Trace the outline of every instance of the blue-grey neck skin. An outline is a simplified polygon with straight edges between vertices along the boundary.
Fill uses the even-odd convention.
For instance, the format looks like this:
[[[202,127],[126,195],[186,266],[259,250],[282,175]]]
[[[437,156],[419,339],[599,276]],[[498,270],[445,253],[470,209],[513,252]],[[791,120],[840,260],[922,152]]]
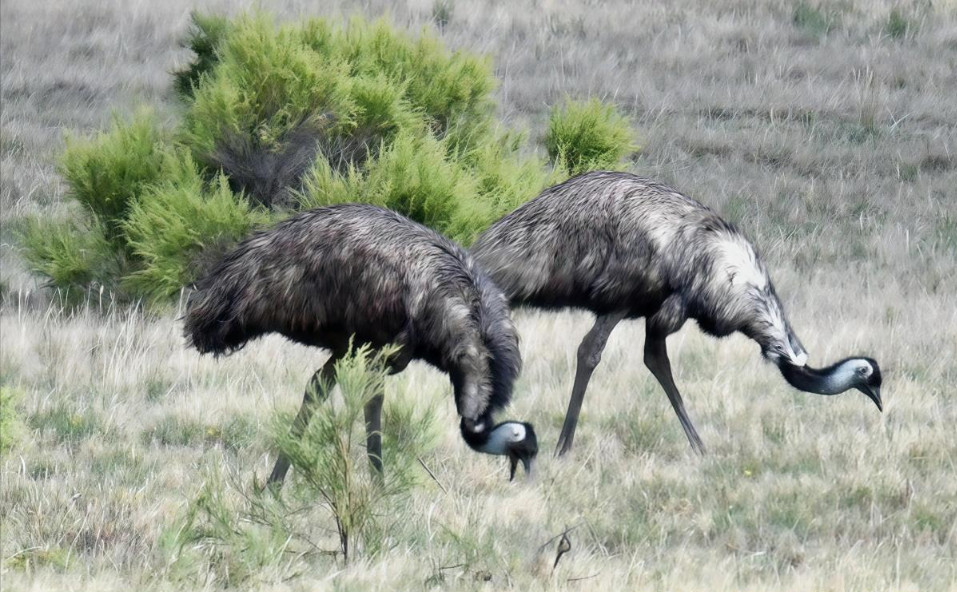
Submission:
[[[836,395],[852,388],[858,389],[874,401],[878,408],[882,410],[882,402],[880,396],[882,377],[877,362],[870,358],[848,358],[822,369],[794,365],[784,361],[777,364],[786,381],[794,387],[803,391],[823,395]]]

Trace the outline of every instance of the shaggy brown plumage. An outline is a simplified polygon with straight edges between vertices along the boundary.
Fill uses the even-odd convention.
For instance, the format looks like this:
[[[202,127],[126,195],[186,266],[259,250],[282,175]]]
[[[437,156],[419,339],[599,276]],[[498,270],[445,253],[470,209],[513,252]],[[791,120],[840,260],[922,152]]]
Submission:
[[[467,442],[474,448],[489,452],[485,444],[492,433],[491,414],[508,404],[521,364],[517,338],[504,295],[461,247],[437,233],[394,212],[370,205],[344,204],[307,211],[243,241],[199,282],[190,296],[185,317],[185,333],[188,341],[202,353],[227,354],[266,333],[279,333],[296,342],[332,350],[334,360],[346,353],[349,341],[379,347],[392,343],[401,348],[389,362],[392,372],[401,371],[412,359],[421,359],[449,374]],[[311,407],[309,389],[296,426],[306,425]],[[313,379],[332,378],[330,363]],[[531,439],[535,432],[527,425]]]
[[[758,342],[765,357],[778,365],[787,381],[800,390],[831,395],[853,387],[862,390],[880,407],[880,369],[871,358],[849,358],[823,371],[807,368],[805,350],[791,328],[766,269],[749,240],[709,208],[665,185],[627,173],[597,171],[584,174],[552,187],[492,225],[475,243],[471,252],[515,304],[547,308],[575,307],[593,311],[599,318],[579,348],[579,362],[572,399],[559,443],[560,453],[570,449],[584,391],[611,331],[621,319],[646,318],[645,362],[666,391],[694,449],[704,448],[686,412],[672,377],[664,339],[681,328],[687,319],[694,319],[705,332],[720,337],[739,331]]]

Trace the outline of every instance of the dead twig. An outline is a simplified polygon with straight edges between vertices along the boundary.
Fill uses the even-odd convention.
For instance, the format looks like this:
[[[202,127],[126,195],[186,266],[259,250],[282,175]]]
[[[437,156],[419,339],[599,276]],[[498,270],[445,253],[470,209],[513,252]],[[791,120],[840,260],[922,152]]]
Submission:
[[[558,563],[564,554],[571,550],[571,542],[569,538],[566,533],[563,533],[561,539],[557,548],[555,560],[553,566],[553,571],[557,567]]]
[[[549,539],[538,548],[539,553],[543,551],[554,541],[570,533],[576,529],[581,525],[581,521],[571,527],[566,528],[565,530],[555,535]]]
[[[588,576],[572,578],[568,578],[565,582],[574,582],[586,580],[599,576],[601,572],[596,573]]]
[[[439,481],[435,475],[424,462],[421,457],[417,457],[418,461],[424,469],[429,475],[438,485],[446,495],[448,495],[448,491],[444,485]]]

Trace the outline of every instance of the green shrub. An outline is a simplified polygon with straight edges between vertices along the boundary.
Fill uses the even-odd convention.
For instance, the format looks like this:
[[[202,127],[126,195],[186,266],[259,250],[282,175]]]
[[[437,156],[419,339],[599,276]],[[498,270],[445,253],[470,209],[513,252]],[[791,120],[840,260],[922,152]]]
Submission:
[[[224,479],[218,460],[203,476],[203,486],[182,514],[159,537],[156,548],[166,560],[171,577],[185,581],[215,581],[225,588],[259,580],[278,581],[297,575],[303,567],[298,561],[312,556],[326,561],[325,540],[330,530],[326,517],[335,523],[341,547],[338,555],[347,562],[361,553],[368,557],[389,545],[395,523],[409,520],[407,496],[425,476],[418,460],[432,451],[438,439],[432,407],[399,400],[385,400],[382,440],[384,474],[372,473],[366,454],[363,406],[381,391],[388,371],[383,360],[395,350],[376,353],[361,347],[337,363],[337,382],[342,396],[324,399],[301,438],[290,437],[290,416],[275,417],[272,430],[279,449],[290,458],[293,469],[283,490],[261,489],[254,479],[246,485],[234,474]],[[197,438],[195,427],[182,437],[174,425],[172,440],[178,442]],[[222,427],[223,435],[231,429],[246,434],[253,428],[242,420],[238,428]],[[148,432],[143,437],[152,443],[154,435]],[[308,569],[325,569],[314,564]]]
[[[373,160],[361,168],[351,167],[344,172],[336,171],[325,159],[319,159],[307,176],[299,204],[304,208],[319,207],[347,201],[370,203],[396,210],[465,244],[469,244],[481,230],[543,189],[553,179],[562,177],[548,174],[541,160],[533,156],[517,157],[517,147],[509,144],[506,138],[478,146],[459,158],[449,157],[448,138],[440,141],[429,135],[420,137],[403,132]]]
[[[461,166],[448,160],[444,143],[428,136],[419,139],[403,134],[393,144],[383,151],[379,158],[369,169],[363,191],[366,200],[400,212],[426,225],[459,238],[451,227],[459,204],[475,202],[476,190],[473,179]]]
[[[468,203],[463,207],[466,226],[459,234],[461,239],[467,243],[471,242],[464,235],[477,234],[497,219],[513,210],[545,188],[567,179],[567,174],[563,169],[547,169],[544,160],[534,153],[523,153],[522,146],[527,142],[524,134],[500,130],[495,140],[480,143],[464,153],[461,158],[476,180],[477,204],[488,205],[484,210],[490,217],[482,219]]]
[[[621,166],[621,159],[637,148],[632,145],[633,133],[627,118],[620,114],[613,105],[605,104],[596,99],[582,102],[570,100],[551,111],[545,143],[549,156],[556,167],[562,167],[574,176],[589,170],[617,168]]]
[[[152,114],[142,109],[129,123],[114,118],[110,130],[91,139],[67,138],[66,148],[60,164],[60,171],[69,186],[68,195],[92,213],[108,239],[122,244],[120,225],[130,206],[147,186],[159,180],[161,175],[161,137]]]
[[[326,46],[331,52],[339,52],[349,62],[353,73],[367,75],[382,74],[405,88],[405,95],[412,108],[426,119],[431,130],[440,138],[451,135],[454,142],[476,135],[476,131],[486,128],[492,120],[495,106],[492,96],[496,83],[489,60],[461,51],[449,53],[436,37],[423,33],[416,39],[395,31],[384,19],[368,25],[356,18]]]
[[[427,31],[416,36],[397,31],[384,21],[369,23],[356,19],[341,27],[321,18],[279,27],[262,14],[232,19],[194,14],[191,30],[184,42],[195,54],[194,62],[175,74],[173,81],[183,101],[183,118],[166,137],[146,110],[125,123],[116,118],[110,130],[90,140],[71,139],[60,165],[72,198],[83,206],[88,218],[28,226],[22,242],[31,267],[58,287],[77,293],[94,283],[117,289],[120,297],[143,298],[159,303],[173,296],[249,230],[294,208],[357,201],[387,206],[467,244],[489,224],[550,185],[589,168],[617,168],[632,145],[626,118],[597,100],[568,104],[553,112],[546,142],[552,166],[536,155],[525,134],[502,126],[495,118],[495,81],[489,59],[460,51],[451,53]]]
[[[249,232],[258,223],[267,222],[266,213],[253,211],[248,203],[234,196],[225,177],[220,175],[207,186],[189,155],[171,156],[167,158],[171,172],[165,181],[149,188],[141,199],[133,205],[124,226],[131,250],[141,263],[141,268],[128,275],[124,281],[130,292],[160,303],[176,295],[183,286],[195,280],[204,269]]]
[[[352,107],[348,102],[348,90],[342,83],[347,77],[346,64],[325,58],[304,45],[298,35],[288,28],[276,31],[272,23],[263,17],[243,17],[232,23],[218,50],[219,61],[206,80],[196,89],[185,120],[185,135],[194,155],[201,162],[209,162],[220,147],[234,137],[250,138],[257,149],[274,150],[280,147],[284,134],[309,121],[322,128],[327,124],[322,119],[332,117],[334,126],[348,126],[352,121]]]
[[[73,216],[63,220],[37,217],[26,219],[17,234],[25,258],[31,269],[49,278],[52,284],[58,287],[70,296],[81,297],[91,285],[111,285],[120,263],[114,244],[109,241],[102,225],[95,221]]]

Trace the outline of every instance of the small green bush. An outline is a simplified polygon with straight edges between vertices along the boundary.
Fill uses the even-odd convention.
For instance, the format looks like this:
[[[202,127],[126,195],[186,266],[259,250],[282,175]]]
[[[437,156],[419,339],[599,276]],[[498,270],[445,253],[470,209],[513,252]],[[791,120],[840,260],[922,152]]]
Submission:
[[[446,159],[446,150],[444,143],[428,136],[418,139],[408,135],[402,135],[384,151],[368,172],[363,192],[368,200],[388,208],[405,213],[410,217],[442,232],[453,234],[450,230],[460,204],[475,200],[476,190],[473,180],[461,166]]]
[[[58,287],[67,294],[79,299],[91,285],[111,286],[120,263],[120,256],[116,253],[114,244],[108,239],[104,227],[95,220],[87,220],[80,217],[72,217],[65,219],[55,219],[35,217],[26,219],[18,230],[18,239],[27,262],[33,270],[49,278],[52,284]]]
[[[389,372],[385,360],[395,352],[389,348],[374,352],[364,345],[336,363],[336,380],[342,395],[340,405],[328,397],[330,385],[321,385],[327,396],[319,398],[322,409],[314,415],[301,437],[293,437],[289,432],[290,418],[283,417],[275,423],[274,433],[279,450],[289,459],[293,470],[293,484],[298,499],[318,502],[327,509],[335,521],[343,557],[347,562],[360,540],[368,551],[375,551],[384,535],[378,525],[383,516],[382,509],[395,498],[408,493],[421,478],[416,460],[436,443],[434,416],[429,408],[422,411],[392,403],[383,415],[383,474],[375,473],[367,460],[363,408],[372,398],[383,393],[385,378]]]
[[[367,458],[363,406],[381,391],[388,371],[383,360],[395,351],[374,352],[360,347],[337,364],[338,397],[333,395],[322,401],[301,439],[290,436],[290,416],[276,416],[272,431],[278,447],[291,461],[293,469],[283,490],[262,489],[258,483],[242,484],[234,473],[224,480],[219,460],[205,473],[201,490],[185,510],[158,538],[157,549],[166,560],[169,575],[185,582],[214,581],[227,588],[258,581],[280,581],[293,576],[302,569],[301,558],[337,556],[347,562],[360,555],[369,557],[393,542],[391,532],[397,522],[408,520],[408,495],[426,476],[418,460],[431,452],[439,439],[431,406],[387,399],[384,406],[382,442],[384,474],[373,473]],[[340,545],[338,553],[323,549],[330,529],[326,517],[335,523]],[[194,440],[198,427],[181,436],[176,424],[170,432],[173,443]],[[234,420],[222,428],[223,435],[232,430],[245,434],[253,430],[244,420],[231,429]],[[159,434],[143,433],[149,443],[166,428]],[[313,564],[310,569],[324,569]]]
[[[128,209],[146,187],[160,179],[162,162],[160,157],[161,137],[152,114],[143,109],[128,123],[114,117],[110,130],[88,140],[68,137],[65,151],[61,160],[60,171],[69,186],[68,195],[84,206],[98,221],[107,239],[122,243],[120,226]]]
[[[205,164],[215,164],[214,155],[224,144],[234,138],[249,138],[255,149],[278,150],[285,134],[309,121],[319,128],[326,126],[324,119],[331,120],[334,127],[347,127],[352,123],[354,107],[349,102],[348,88],[341,82],[347,78],[347,65],[316,53],[302,43],[299,35],[288,27],[276,31],[272,23],[264,17],[242,17],[232,24],[217,50],[219,61],[209,73],[208,80],[195,89],[193,99],[186,114],[184,135],[197,160]]]
[[[470,228],[459,233],[461,235],[480,232],[497,219],[513,210],[548,186],[561,182],[567,178],[567,172],[560,167],[548,169],[544,160],[536,154],[524,151],[522,147],[527,143],[525,135],[508,130],[499,130],[494,141],[479,143],[462,154],[461,159],[470,170],[476,181],[476,190],[479,198],[475,203],[489,206],[485,210],[491,217],[484,219],[477,217],[473,208],[466,204],[463,214],[466,220],[471,221]],[[472,242],[463,236],[463,242]]]
[[[605,104],[596,99],[582,102],[570,100],[551,111],[545,143],[549,156],[556,167],[562,167],[572,175],[577,175],[589,170],[619,168],[622,158],[637,149],[633,144],[633,133],[627,118],[620,114],[613,105]]]

